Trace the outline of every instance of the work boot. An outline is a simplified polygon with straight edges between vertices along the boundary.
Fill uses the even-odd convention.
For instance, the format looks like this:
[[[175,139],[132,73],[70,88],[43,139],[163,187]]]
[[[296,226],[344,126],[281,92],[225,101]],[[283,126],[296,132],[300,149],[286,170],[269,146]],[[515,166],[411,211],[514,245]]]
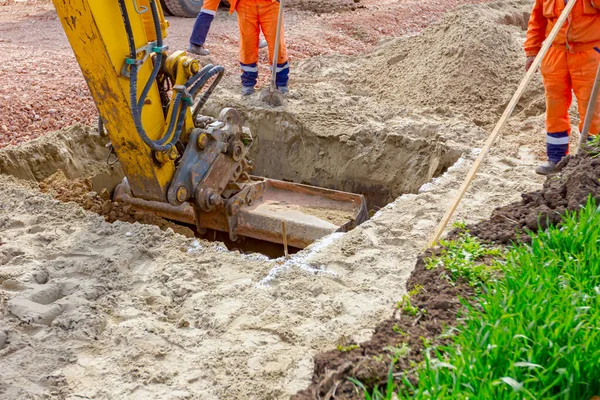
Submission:
[[[546,161],[546,162],[542,164],[536,168],[536,173],[542,175],[548,175],[551,173],[555,171],[557,165],[558,164],[551,161]]]
[[[252,86],[243,86],[242,89],[242,95],[245,96],[249,96],[255,93],[255,88]]]
[[[264,39],[260,39],[259,44],[259,49],[261,49],[267,47],[268,45],[267,41]]]
[[[202,46],[198,46],[190,43],[187,49],[187,52],[190,53],[202,56],[206,56],[210,54],[210,51],[206,49]]]
[[[288,86],[278,86],[277,88],[283,95],[287,95],[289,93],[289,89]]]

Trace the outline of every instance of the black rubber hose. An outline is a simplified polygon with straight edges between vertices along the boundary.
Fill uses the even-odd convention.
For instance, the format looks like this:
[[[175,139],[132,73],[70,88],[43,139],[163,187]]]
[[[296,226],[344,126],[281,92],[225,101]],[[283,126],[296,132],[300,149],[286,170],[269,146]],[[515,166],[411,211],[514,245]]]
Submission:
[[[198,114],[208,100],[212,93],[219,83],[223,76],[225,70],[223,66],[219,66],[214,68],[216,72],[212,74],[212,69],[210,75],[203,85],[198,88],[198,92],[203,87],[207,80],[214,75],[217,74],[217,76],[211,85],[204,93],[198,102],[195,106],[192,112],[193,120],[195,121]]]
[[[179,116],[178,111],[182,96],[179,92],[173,100],[173,111],[169,120],[168,128],[166,134],[159,140],[155,142],[158,145],[164,145],[172,135],[176,125],[178,116]],[[173,141],[174,144],[177,141]]]
[[[179,119],[185,118],[185,113],[190,104],[185,103],[181,110],[177,111],[179,108],[183,95],[182,93],[177,93],[173,101],[173,111],[170,118],[169,122],[169,126],[167,132],[164,137],[156,142],[157,145],[164,145],[171,136],[174,128]],[[211,65],[205,67],[196,74],[188,79],[185,86],[188,88],[188,84],[197,80],[203,77],[212,67]],[[175,143],[179,140],[180,133],[170,142]],[[177,124],[177,126],[182,126],[182,124]]]
[[[141,107],[143,112],[143,106],[146,98],[160,71],[162,64],[163,56],[162,52],[158,52],[155,61],[154,67],[151,75],[146,84],[138,102],[137,103],[138,107]],[[155,0],[151,0],[150,3],[151,8],[153,17],[155,30],[156,34],[156,39],[157,47],[162,48],[163,42],[162,31],[160,25],[158,11],[156,5]]]
[[[140,105],[142,109],[147,95],[158,75],[162,62],[163,53],[158,53],[152,73],[138,101],[137,96],[138,65],[134,63],[130,65],[130,99],[133,117],[137,132],[146,145],[155,151],[169,151],[179,139],[185,120],[185,115],[191,104],[185,100],[178,113],[177,111],[183,98],[182,92],[178,93],[173,100],[173,111],[169,122],[167,131],[161,139],[154,141],[147,136],[141,121]],[[221,79],[224,71],[224,67],[208,65],[188,79],[185,86],[193,99],[196,94],[212,76],[219,74],[217,78],[204,94],[194,111],[198,112],[206,102]],[[124,0],[118,0],[121,10],[127,35],[131,59],[135,61],[137,57],[134,39],[130,21]],[[150,0],[157,40],[157,47],[162,47],[163,39],[155,0]]]
[[[127,36],[130,53],[130,58],[135,60],[136,56],[136,49],[131,26],[126,7],[124,0],[119,0],[120,9],[124,23]]]
[[[188,89],[196,82],[200,79],[214,67],[212,64],[207,64],[209,65],[204,66],[201,70],[192,76],[186,81],[185,85]]]
[[[215,66],[217,67],[214,67],[200,79],[194,83],[192,87],[189,90],[190,93],[195,96],[198,93],[211,77],[218,74],[222,74],[224,71],[224,67],[220,66]]]
[[[137,88],[138,65],[134,63],[130,65],[130,96],[131,110],[137,132],[140,137],[152,150],[156,151],[165,152],[171,149],[178,139],[178,132],[176,132],[172,141],[166,145],[159,144],[148,137],[143,127],[140,114],[138,109]],[[128,39],[131,59],[135,60],[137,56],[134,42],[133,33],[124,0],[119,0],[119,3],[121,10]],[[160,142],[167,141],[170,135],[166,135],[158,141]],[[157,33],[157,37],[158,39],[161,35],[160,29]],[[143,103],[144,99],[140,99]],[[158,63],[155,65],[161,66]],[[154,82],[149,81],[150,84]]]

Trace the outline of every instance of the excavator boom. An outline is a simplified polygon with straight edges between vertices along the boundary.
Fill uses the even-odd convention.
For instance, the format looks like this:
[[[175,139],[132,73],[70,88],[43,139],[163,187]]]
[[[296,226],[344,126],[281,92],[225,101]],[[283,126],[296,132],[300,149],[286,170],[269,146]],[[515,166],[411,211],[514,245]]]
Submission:
[[[138,209],[184,223],[195,225],[200,233],[208,229],[227,232],[232,241],[244,236],[277,243],[288,242],[291,246],[303,248],[319,238],[333,232],[349,230],[364,221],[367,215],[363,196],[251,176],[254,165],[248,154],[254,138],[249,129],[242,125],[240,115],[232,108],[225,108],[216,120],[206,126],[200,111],[223,76],[224,67],[209,65],[201,68],[197,60],[180,51],[169,53],[165,41],[168,25],[158,0],[53,0],[56,10],[94,99],[114,151],[126,175],[124,182],[115,191],[114,200],[128,203]],[[285,239],[282,234],[283,226],[287,226]]]

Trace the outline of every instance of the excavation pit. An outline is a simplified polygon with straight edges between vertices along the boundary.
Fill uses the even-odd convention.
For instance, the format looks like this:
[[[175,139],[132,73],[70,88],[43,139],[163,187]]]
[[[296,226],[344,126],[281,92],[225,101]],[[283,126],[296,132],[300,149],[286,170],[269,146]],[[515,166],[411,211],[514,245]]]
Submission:
[[[391,134],[384,137],[367,140],[345,137],[327,137],[311,134],[292,120],[280,117],[275,119],[263,118],[258,121],[248,120],[256,134],[252,154],[256,164],[255,174],[259,176],[365,195],[371,214],[404,193],[416,193],[421,186],[447,170],[461,154],[438,143]],[[0,172],[40,183],[41,190],[50,193],[60,201],[76,202],[86,209],[103,215],[108,222],[120,221],[152,224],[184,235],[223,243],[230,250],[245,253],[260,253],[274,259],[285,254],[282,245],[246,237],[232,242],[226,233],[209,230],[200,235],[194,226],[166,220],[160,217],[136,210],[129,204],[112,202],[112,193],[124,176],[118,163],[109,165],[106,141],[90,128],[75,127],[45,137],[19,147],[4,149],[0,161]],[[292,254],[301,249],[291,247],[287,250]],[[325,214],[322,218],[334,218]]]
[[[314,131],[292,114],[259,110],[250,110],[245,113],[247,123],[255,134],[255,142],[251,150],[251,157],[257,166],[254,174],[276,179],[364,195],[370,212],[376,211],[390,203],[403,194],[417,193],[422,186],[445,172],[458,161],[462,153],[443,144],[436,135],[437,126],[418,123],[406,128],[412,132],[403,132],[393,128],[373,130],[361,127],[340,135]]]

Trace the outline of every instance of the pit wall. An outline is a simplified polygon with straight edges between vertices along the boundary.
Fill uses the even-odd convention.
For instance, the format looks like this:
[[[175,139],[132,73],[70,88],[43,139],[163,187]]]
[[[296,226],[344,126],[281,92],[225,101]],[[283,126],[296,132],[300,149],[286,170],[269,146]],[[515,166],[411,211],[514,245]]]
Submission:
[[[256,165],[254,174],[275,179],[285,180],[344,191],[365,194],[370,208],[380,208],[406,193],[415,193],[426,183],[443,173],[459,159],[461,152],[448,146],[436,138],[431,126],[422,127],[428,132],[405,134],[397,129],[371,129],[367,126],[360,130],[340,135],[332,135],[327,132],[316,132],[306,126],[290,113],[260,109],[249,109],[242,112],[256,139],[250,154]],[[43,137],[17,147],[10,147],[0,150],[0,173],[40,183],[61,169],[68,179],[91,178],[93,189],[99,193],[106,188],[110,193],[122,180],[124,175],[118,162],[112,165],[107,164],[109,153],[107,139],[99,136],[96,130],[90,127],[76,126]]]
[[[286,180],[355,193],[361,193],[366,196],[370,207],[383,207],[404,193],[416,193],[422,185],[443,173],[459,159],[461,152],[450,148],[436,140],[419,137],[412,137],[396,131],[363,130],[340,135],[330,135],[326,132],[314,132],[301,123],[294,115],[285,112],[251,109],[244,112],[246,123],[256,137],[250,155],[257,165],[254,174],[282,180]],[[423,135],[431,137],[436,135]]]
[[[67,178],[71,180],[91,177],[94,189],[98,192],[105,188],[111,191],[122,181],[124,175],[119,163],[111,165],[107,163],[109,152],[107,147],[108,139],[100,136],[96,130],[90,127],[82,126],[73,126],[73,127],[52,133],[18,146],[10,146],[0,150],[0,174],[11,175],[17,178],[32,181],[41,182],[61,170]],[[112,155],[110,162],[115,159]]]

